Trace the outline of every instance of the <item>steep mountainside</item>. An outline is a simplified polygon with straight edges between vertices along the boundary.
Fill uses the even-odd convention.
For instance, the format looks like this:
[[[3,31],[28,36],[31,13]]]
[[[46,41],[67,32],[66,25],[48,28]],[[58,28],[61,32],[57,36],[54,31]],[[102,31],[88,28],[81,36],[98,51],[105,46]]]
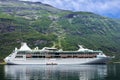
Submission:
[[[68,11],[57,9],[49,5],[40,3],[41,2],[29,2],[14,0],[0,0],[0,49],[0,55],[1,59],[12,52],[12,50],[17,46],[18,48],[21,42],[26,42],[28,43],[30,47],[35,48],[33,47],[37,46],[41,48],[45,46],[53,46],[53,45],[64,50],[76,50],[78,49],[77,44],[81,44],[91,49],[104,51],[107,55],[117,55],[116,60],[119,60],[120,50],[120,20],[117,20],[100,16],[96,14],[88,12],[76,12]]]

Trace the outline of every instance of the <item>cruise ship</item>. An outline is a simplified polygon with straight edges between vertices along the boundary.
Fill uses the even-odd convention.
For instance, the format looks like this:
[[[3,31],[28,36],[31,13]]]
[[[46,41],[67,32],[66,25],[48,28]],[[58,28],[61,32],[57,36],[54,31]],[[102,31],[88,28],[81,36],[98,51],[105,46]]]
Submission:
[[[22,43],[21,47],[19,49],[15,48],[15,50],[8,56],[3,60],[8,64],[39,64],[52,65],[67,64],[104,64],[108,63],[108,62],[110,58],[111,57],[106,56],[102,51],[87,49],[88,48],[83,48],[83,46],[81,45],[79,45],[79,49],[75,51],[64,51],[61,49],[46,47],[45,47],[42,49],[40,49],[37,47],[33,49],[32,49],[29,47],[28,47],[27,43]]]

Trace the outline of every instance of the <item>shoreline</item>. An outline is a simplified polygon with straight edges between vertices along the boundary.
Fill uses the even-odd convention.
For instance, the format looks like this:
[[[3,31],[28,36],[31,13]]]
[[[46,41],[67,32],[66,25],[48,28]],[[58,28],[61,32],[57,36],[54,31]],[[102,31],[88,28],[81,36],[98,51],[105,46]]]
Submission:
[[[5,65],[7,63],[3,62],[0,62],[0,65]]]
[[[120,63],[120,62],[112,62],[115,63]]]

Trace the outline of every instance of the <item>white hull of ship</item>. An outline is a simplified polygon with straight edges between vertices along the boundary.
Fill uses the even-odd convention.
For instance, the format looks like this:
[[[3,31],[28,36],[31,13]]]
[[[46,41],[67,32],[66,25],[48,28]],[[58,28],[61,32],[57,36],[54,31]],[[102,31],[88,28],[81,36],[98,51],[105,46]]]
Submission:
[[[106,64],[109,60],[109,58],[107,57],[104,57],[100,58],[35,58],[25,59],[21,59],[17,58],[19,59],[15,58],[17,59],[12,59],[8,61],[5,62],[8,64],[40,64],[51,65],[55,65],[59,64],[57,65],[62,64]]]

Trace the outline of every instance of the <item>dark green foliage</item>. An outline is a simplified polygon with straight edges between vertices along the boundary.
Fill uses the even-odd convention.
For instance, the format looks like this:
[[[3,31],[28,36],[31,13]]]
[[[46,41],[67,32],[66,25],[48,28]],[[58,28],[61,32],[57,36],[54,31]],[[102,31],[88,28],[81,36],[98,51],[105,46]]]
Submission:
[[[45,32],[49,29],[48,28],[52,22],[48,17],[44,17],[42,18],[41,18],[33,22],[32,22],[31,26],[37,31],[43,33],[47,33]]]

